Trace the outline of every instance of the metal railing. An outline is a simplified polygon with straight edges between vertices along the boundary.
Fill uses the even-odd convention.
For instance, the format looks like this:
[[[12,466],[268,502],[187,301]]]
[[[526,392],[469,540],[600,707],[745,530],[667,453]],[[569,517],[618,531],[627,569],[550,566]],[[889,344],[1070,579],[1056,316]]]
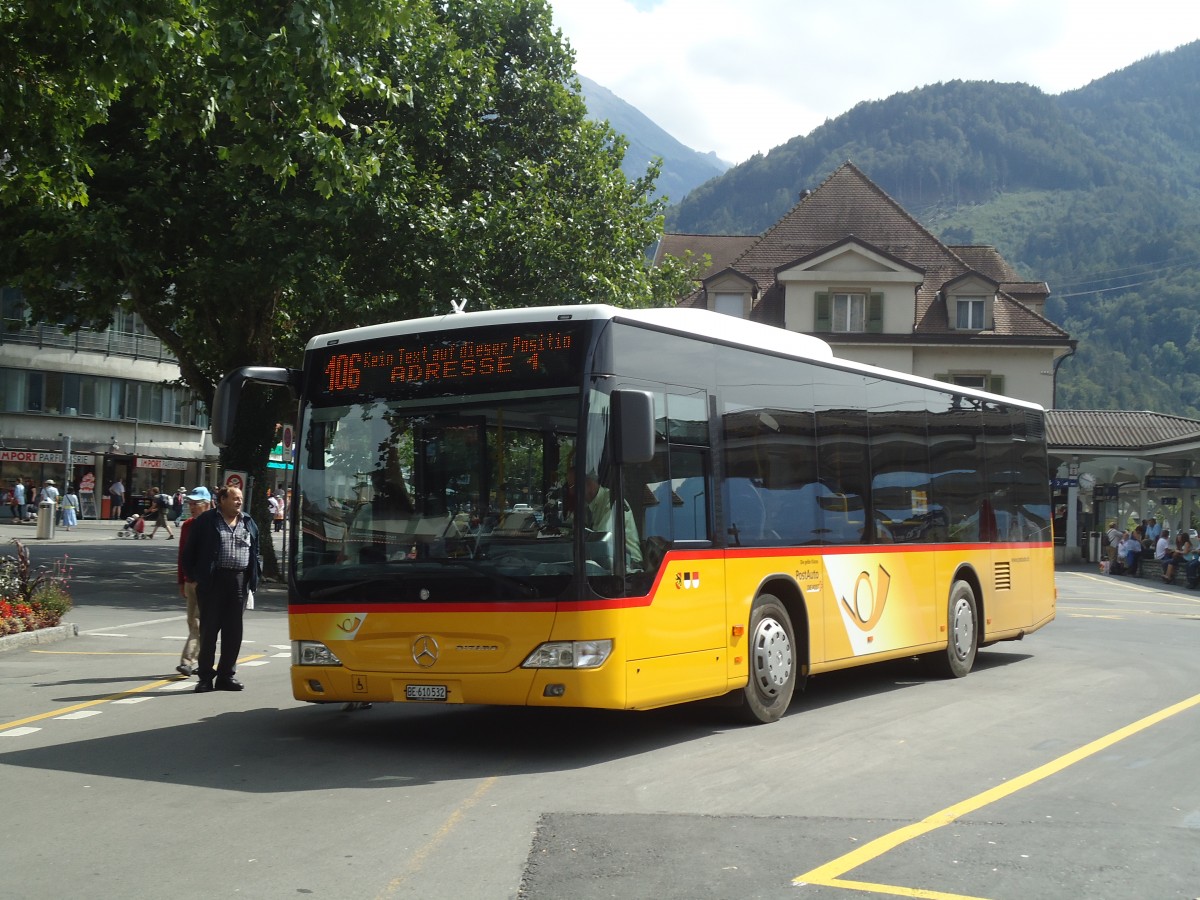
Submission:
[[[11,330],[12,322],[7,320],[0,329],[0,343],[31,345],[41,348],[55,348],[148,360],[163,363],[177,364],[178,360],[156,336],[116,331],[110,329],[101,331],[85,328],[68,334],[62,326],[42,323],[27,325]]]

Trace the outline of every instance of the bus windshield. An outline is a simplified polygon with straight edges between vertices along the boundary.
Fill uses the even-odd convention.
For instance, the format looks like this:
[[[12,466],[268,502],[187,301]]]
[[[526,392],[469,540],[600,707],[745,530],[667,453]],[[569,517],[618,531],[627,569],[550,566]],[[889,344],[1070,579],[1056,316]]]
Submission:
[[[578,387],[509,392],[476,399],[373,400],[305,409],[297,466],[300,524],[294,562],[295,584],[301,602],[404,602],[409,603],[525,601],[556,598],[568,587],[574,571],[572,535],[562,522],[566,468],[574,456],[580,406]]]

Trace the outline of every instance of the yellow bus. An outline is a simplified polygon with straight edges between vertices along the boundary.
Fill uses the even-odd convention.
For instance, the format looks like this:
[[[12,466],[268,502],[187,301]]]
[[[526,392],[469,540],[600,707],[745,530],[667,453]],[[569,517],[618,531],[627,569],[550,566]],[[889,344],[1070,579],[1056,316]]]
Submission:
[[[312,702],[494,704],[643,709],[727,695],[752,723],[778,720],[808,676],[882,660],[923,655],[949,677],[967,675],[979,647],[1028,635],[1055,618],[1049,483],[1042,409],[1034,404],[836,359],[825,341],[698,309],[629,310],[582,305],[455,314],[360,328],[316,337],[307,346],[302,371],[252,366],[229,373],[218,388],[213,437],[223,447],[232,429],[238,392],[247,381],[290,386],[299,394],[296,459],[287,560],[293,696]]]

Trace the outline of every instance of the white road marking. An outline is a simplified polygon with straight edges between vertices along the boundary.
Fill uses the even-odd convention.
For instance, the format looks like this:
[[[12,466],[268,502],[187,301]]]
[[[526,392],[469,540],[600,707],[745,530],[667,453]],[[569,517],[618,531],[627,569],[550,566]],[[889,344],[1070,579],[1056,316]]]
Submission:
[[[118,626],[109,626],[112,627],[118,627],[131,628],[163,623],[180,621],[186,619],[186,615],[177,615],[170,617],[129,623]],[[80,632],[81,634],[90,635],[97,635],[107,629],[96,629],[98,630]]]

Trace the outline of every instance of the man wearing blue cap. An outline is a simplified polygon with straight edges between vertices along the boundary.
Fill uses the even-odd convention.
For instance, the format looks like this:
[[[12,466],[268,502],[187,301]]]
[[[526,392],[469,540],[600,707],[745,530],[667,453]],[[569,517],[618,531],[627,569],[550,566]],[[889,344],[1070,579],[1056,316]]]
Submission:
[[[187,545],[180,556],[186,579],[195,580],[201,623],[196,692],[223,691],[241,691],[245,686],[234,677],[243,636],[243,611],[249,593],[257,587],[260,572],[258,527],[243,510],[244,498],[241,488],[227,484],[217,490],[214,508],[194,518]],[[221,645],[219,661],[216,652],[218,640]]]
[[[211,495],[207,488],[200,486],[187,493],[188,517],[180,526],[177,572],[180,594],[185,598],[188,634],[181,656],[180,664],[175,669],[187,678],[196,672],[200,638],[200,621],[196,582],[186,578],[183,568],[182,561],[190,527],[198,516],[209,509],[211,504]]]

